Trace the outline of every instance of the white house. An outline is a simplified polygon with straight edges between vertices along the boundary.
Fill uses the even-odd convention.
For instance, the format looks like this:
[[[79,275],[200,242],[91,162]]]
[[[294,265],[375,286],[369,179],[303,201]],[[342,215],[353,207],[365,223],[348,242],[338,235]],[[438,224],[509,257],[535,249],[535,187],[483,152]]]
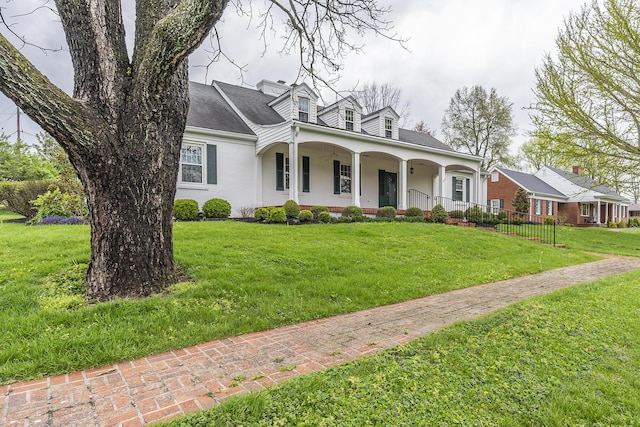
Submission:
[[[303,206],[323,205],[337,212],[344,206],[355,205],[372,212],[379,207],[390,205],[402,210],[414,205],[428,211],[439,197],[486,204],[486,176],[481,170],[481,157],[456,152],[430,135],[398,128],[399,115],[391,108],[387,107],[366,116],[355,98],[349,96],[325,107],[318,105],[319,96],[306,84],[291,86],[283,83],[262,80],[255,89],[218,82],[208,85],[190,83],[191,103],[183,143],[176,199],[195,199],[201,206],[206,200],[216,197],[228,200],[235,212],[244,207],[281,205],[290,198]]]

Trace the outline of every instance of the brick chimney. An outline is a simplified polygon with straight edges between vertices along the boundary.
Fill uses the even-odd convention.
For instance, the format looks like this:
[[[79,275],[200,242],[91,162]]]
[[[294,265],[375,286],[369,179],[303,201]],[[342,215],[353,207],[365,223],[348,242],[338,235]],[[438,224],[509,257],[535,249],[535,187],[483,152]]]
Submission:
[[[584,171],[584,168],[580,166],[573,166],[573,173],[577,175],[583,175]]]

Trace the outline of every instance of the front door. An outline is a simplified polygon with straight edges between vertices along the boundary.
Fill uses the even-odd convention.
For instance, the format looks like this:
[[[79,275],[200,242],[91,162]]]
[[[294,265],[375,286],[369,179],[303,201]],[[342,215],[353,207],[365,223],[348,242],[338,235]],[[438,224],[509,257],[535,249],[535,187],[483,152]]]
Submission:
[[[397,173],[387,172],[383,170],[379,170],[379,207],[390,206],[397,208]]]

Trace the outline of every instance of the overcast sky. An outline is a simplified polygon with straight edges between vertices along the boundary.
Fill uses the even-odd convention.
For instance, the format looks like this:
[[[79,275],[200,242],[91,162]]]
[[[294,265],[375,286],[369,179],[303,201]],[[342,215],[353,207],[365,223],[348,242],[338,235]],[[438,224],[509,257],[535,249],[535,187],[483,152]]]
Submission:
[[[526,107],[531,104],[535,67],[539,66],[545,53],[555,53],[554,39],[570,11],[578,11],[586,0],[400,0],[396,1],[380,0],[380,4],[392,4],[391,18],[399,35],[409,39],[406,50],[394,43],[379,37],[368,37],[362,41],[365,45],[364,52],[358,55],[350,55],[346,60],[336,90],[348,90],[358,83],[371,82],[388,83],[401,89],[403,99],[411,103],[411,119],[407,128],[422,120],[441,137],[442,118],[452,96],[458,88],[479,84],[487,89],[495,87],[499,95],[508,97],[513,104],[513,112],[518,128],[512,151],[527,139],[526,132],[531,129]],[[223,62],[215,64],[206,72],[202,66],[208,64],[207,41],[190,59],[190,80],[209,84],[212,79],[251,86],[263,79],[293,82],[297,75],[297,57],[281,57],[278,53],[279,41],[277,36],[268,40],[270,47],[265,54],[254,22],[238,16],[230,5],[218,27],[226,52],[239,64],[245,66],[242,82],[237,67]],[[59,52],[45,52],[28,46],[22,48],[23,53],[56,84],[70,94],[73,84],[73,73],[60,23],[52,13],[44,9],[24,17],[16,16],[53,1],[39,0],[0,0],[3,16],[16,25],[12,28],[36,45],[64,49]],[[0,132],[16,138],[16,107],[0,93]],[[23,139],[32,144],[39,129],[22,114]],[[122,0],[126,23],[130,28],[132,20],[133,0]],[[5,27],[0,32],[17,43]],[[263,7],[261,1],[254,0],[254,11]],[[328,99],[336,96],[325,93]]]

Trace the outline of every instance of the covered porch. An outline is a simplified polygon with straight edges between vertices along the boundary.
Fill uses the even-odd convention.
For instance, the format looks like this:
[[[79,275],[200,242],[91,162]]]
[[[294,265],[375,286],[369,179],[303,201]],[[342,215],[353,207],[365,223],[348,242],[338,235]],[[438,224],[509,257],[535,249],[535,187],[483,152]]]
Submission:
[[[375,144],[357,144],[352,139],[342,142],[308,141],[293,143],[277,143],[270,146],[260,154],[258,171],[262,184],[257,199],[263,205],[280,205],[289,199],[294,200],[302,206],[326,206],[336,213],[351,205],[361,207],[365,213],[374,213],[379,207],[392,206],[401,211],[411,207],[418,207],[427,211],[431,209],[438,198],[450,198],[475,203],[484,203],[481,172],[478,161],[471,159],[467,162],[438,153],[432,153],[400,146],[382,146]]]

